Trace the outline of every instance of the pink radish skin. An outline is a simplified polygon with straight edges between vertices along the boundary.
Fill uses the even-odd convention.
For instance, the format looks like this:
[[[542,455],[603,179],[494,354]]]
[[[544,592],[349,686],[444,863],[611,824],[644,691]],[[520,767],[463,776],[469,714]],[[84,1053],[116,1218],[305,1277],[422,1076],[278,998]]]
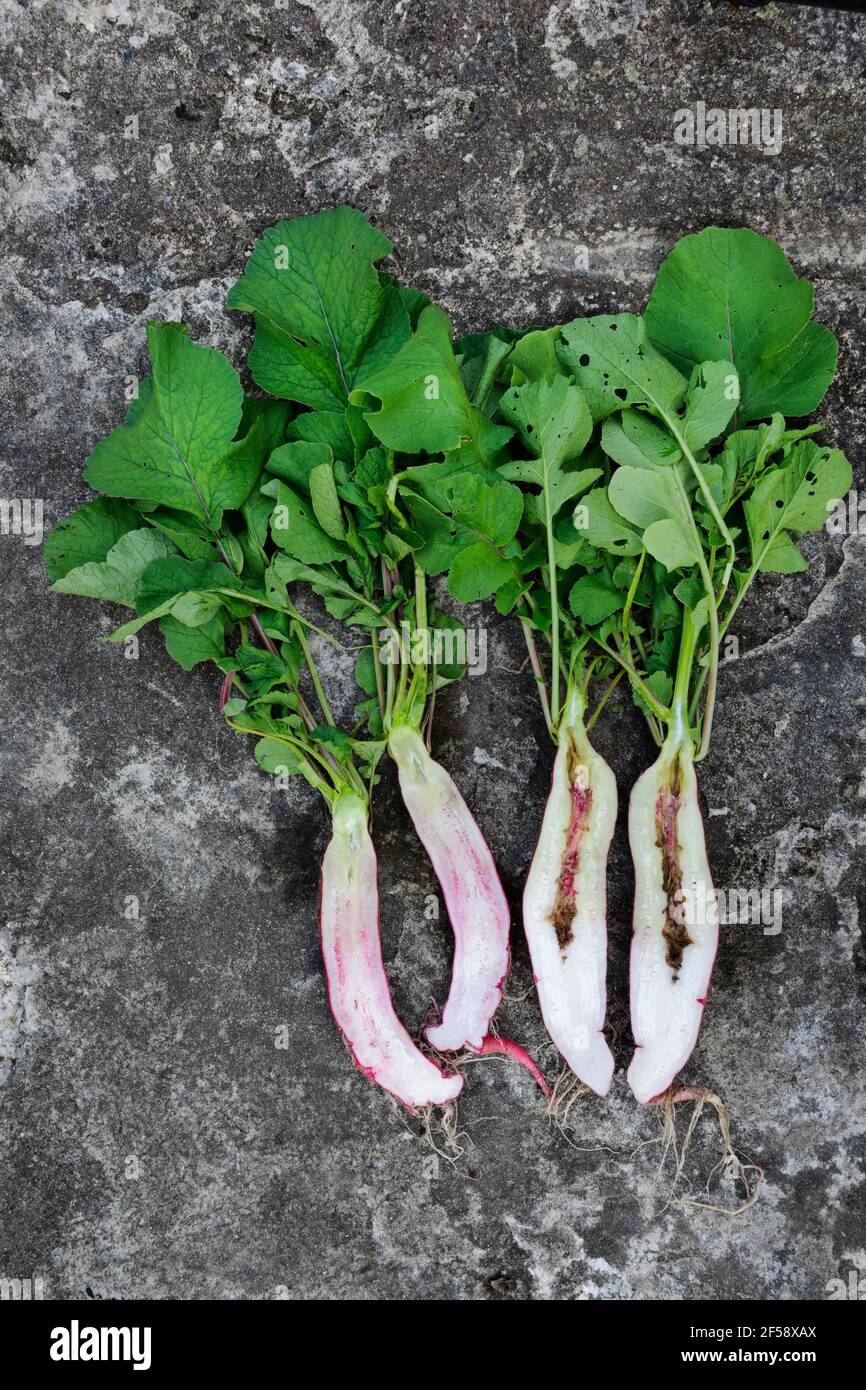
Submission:
[[[671,737],[656,762],[638,780],[632,792],[629,813],[629,836],[635,872],[634,928],[630,966],[631,1019],[636,1048],[628,1073],[628,1081],[638,1101],[651,1104],[667,1091],[693,1051],[701,1024],[718,943],[719,909],[708,862],[691,745],[687,739]]]
[[[516,1062],[527,1070],[535,1081],[545,1098],[550,1099],[552,1094],[551,1090],[539,1068],[525,1049],[513,1040],[505,1037],[488,1034],[483,1041],[479,1055],[483,1056],[492,1055],[503,1055]]]
[[[395,1014],[381,954],[376,857],[367,824],[366,809],[357,795],[341,795],[333,810],[333,833],[322,862],[320,904],[320,933],[331,1011],[359,1069],[412,1110],[429,1105],[442,1105],[456,1098],[464,1084],[460,1075],[447,1076],[419,1050]]]
[[[615,1063],[602,1031],[606,1007],[606,865],[617,813],[616,781],[610,768],[590,744],[583,725],[581,700],[576,694],[570,697],[559,731],[559,745],[539,839],[526,882],[523,903],[524,924],[543,1016],[550,1037],[579,1079],[602,1097],[608,1092]]]
[[[501,1000],[503,983],[509,969],[509,909],[490,850],[455,783],[443,767],[433,760],[419,734],[409,726],[396,726],[389,736],[389,749],[397,765],[401,792],[417,833],[429,857],[441,887],[454,934],[455,948],[451,985],[441,1022],[424,1030],[429,1043],[440,1051],[480,1050],[492,1018]]]

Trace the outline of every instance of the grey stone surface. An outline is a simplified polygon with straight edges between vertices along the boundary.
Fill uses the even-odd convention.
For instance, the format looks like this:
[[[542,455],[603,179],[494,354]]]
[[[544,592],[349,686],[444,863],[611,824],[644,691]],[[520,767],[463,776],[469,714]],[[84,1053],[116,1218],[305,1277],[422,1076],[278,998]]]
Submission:
[[[0,1274],[44,1277],[47,1297],[305,1298],[824,1298],[828,1280],[866,1266],[863,1193],[864,888],[866,689],[865,539],[810,538],[808,577],[763,580],[742,612],[740,658],[725,665],[714,748],[702,774],[717,883],[785,890],[783,932],[726,928],[702,1038],[687,1073],[730,1101],[737,1145],[767,1173],[760,1203],[737,1219],[666,1203],[671,1174],[657,1179],[659,1116],[634,1104],[625,1084],[630,871],[622,824],[611,861],[610,1025],[619,1068],[608,1101],[580,1100],[563,1135],[549,1124],[527,1076],[496,1059],[470,1068],[460,1110],[463,1156],[442,1162],[350,1064],[327,1014],[315,929],[317,861],[327,839],[324,810],[303,787],[279,793],[218,718],[214,677],[181,672],[147,633],[137,663],[101,641],[116,615],[47,591],[38,548],[0,536],[4,604],[0,973]],[[398,246],[400,271],[443,301],[462,329],[642,306],[656,265],[678,235],[713,221],[771,232],[816,284],[819,313],[842,339],[841,372],[821,414],[863,483],[864,397],[863,17],[784,5],[755,10],[690,0],[485,1],[282,0],[276,4],[4,1],[0,141],[4,228],[1,495],[44,498],[49,522],[86,498],[80,467],[92,443],[122,417],[124,378],[142,369],[145,319],[181,315],[196,336],[242,359],[249,327],[221,306],[256,234],[278,217],[350,200],[378,222]],[[513,625],[482,611],[491,628],[491,673],[442,699],[439,745],[489,836],[514,907],[514,968],[501,1022],[553,1071],[518,920],[520,891],[545,797],[551,757]],[[447,987],[447,925],[424,920],[424,897],[435,885],[387,777],[377,804],[385,952],[399,1010],[412,1027]],[[672,142],[674,111],[696,102],[782,108],[783,150],[682,148]],[[622,708],[597,735],[625,790],[652,753],[637,715]],[[717,1159],[718,1136],[702,1119],[686,1170],[696,1193]],[[738,1194],[724,1176],[713,1191],[730,1206]],[[140,921],[124,918],[127,894],[140,898]]]

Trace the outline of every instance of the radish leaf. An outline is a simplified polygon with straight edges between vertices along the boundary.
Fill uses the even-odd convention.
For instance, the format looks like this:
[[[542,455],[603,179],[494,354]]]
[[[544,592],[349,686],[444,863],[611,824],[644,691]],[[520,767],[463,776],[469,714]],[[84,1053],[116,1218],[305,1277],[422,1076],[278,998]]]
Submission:
[[[778,413],[805,416],[819,404],[836,370],[836,341],[825,327],[812,323],[813,289],[809,281],[799,280],[780,247],[773,241],[748,229],[709,228],[680,240],[660,267],[645,315],[649,339],[681,372],[690,373],[700,363],[724,358],[736,368],[741,382],[740,421],[745,422]]]
[[[241,419],[242,389],[233,367],[219,352],[192,344],[181,325],[150,323],[147,332],[153,367],[153,391],[149,402],[133,424],[121,426],[95,447],[84,472],[88,484],[110,496],[142,499],[190,513],[212,530],[218,526],[224,508],[241,506],[251,490],[260,469],[267,433],[265,419],[259,419],[242,441],[234,438]]]
[[[142,575],[151,561],[171,555],[175,548],[159,531],[146,527],[126,532],[108,552],[105,560],[101,562],[92,561],[69,571],[52,585],[53,590],[114,602],[135,609],[138,585]]]
[[[164,637],[169,655],[185,669],[189,670],[205,661],[217,661],[225,654],[225,615],[218,611],[205,623],[197,627],[189,627],[170,615],[163,618],[160,623],[160,630]]]
[[[562,328],[563,345],[560,356],[584,392],[594,422],[631,405],[653,406],[665,417],[676,411],[686,394],[687,382],[680,372],[653,347],[648,338],[644,320],[628,313],[575,320]]]
[[[105,497],[99,497],[78,509],[54,527],[45,541],[43,553],[48,576],[53,581],[61,580],[68,572],[86,564],[104,561],[108,553],[122,536],[140,525],[140,518],[133,508],[124,502]]]
[[[768,472],[759,479],[751,496],[744,504],[753,568],[758,571],[789,573],[806,568],[806,562],[786,533],[800,535],[823,528],[830,505],[847,494],[852,482],[852,472],[848,462],[840,451],[823,449],[807,439],[796,446],[790,460],[785,466]]]
[[[398,291],[379,276],[374,263],[391,252],[392,244],[353,208],[343,207],[281,223],[267,230],[255,248],[241,279],[229,291],[227,307],[252,312],[256,317],[256,341],[249,360],[254,379],[262,389],[319,410],[342,410],[359,375],[393,353],[410,335],[409,317]]]
[[[436,453],[448,451],[475,437],[481,416],[469,399],[452,346],[450,325],[445,313],[432,305],[421,313],[415,333],[390,362],[360,381],[351,394],[352,403],[365,409],[364,418],[378,439],[389,448],[408,453]],[[375,401],[379,402],[379,409],[370,408]]]

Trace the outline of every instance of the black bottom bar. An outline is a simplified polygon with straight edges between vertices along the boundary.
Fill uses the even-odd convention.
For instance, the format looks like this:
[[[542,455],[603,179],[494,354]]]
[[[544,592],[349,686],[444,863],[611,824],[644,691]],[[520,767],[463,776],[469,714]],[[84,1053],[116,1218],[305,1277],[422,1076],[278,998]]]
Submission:
[[[291,1373],[290,1346],[305,1346],[305,1360],[321,1342],[307,1321],[297,1326],[298,1307],[282,1302],[11,1302],[0,1302],[0,1322],[6,1346],[15,1346],[17,1364],[63,1384],[70,1377],[128,1374],[137,1379],[186,1372],[228,1374],[256,1369],[264,1360]],[[824,1379],[853,1358],[863,1325],[857,1294],[834,1301],[759,1303],[729,1302],[573,1304],[569,1310],[570,1336],[591,1336],[596,1357],[608,1350],[618,1381],[627,1369],[651,1370],[656,1378],[678,1367],[699,1378],[706,1366],[761,1366],[767,1371],[784,1370],[793,1365],[819,1369]],[[357,1357],[357,1343],[345,1334],[336,1340],[349,1357]],[[401,1309],[400,1341],[411,1338],[411,1326]],[[333,1342],[328,1341],[328,1377],[334,1373]],[[375,1311],[366,1302],[363,1317],[376,1319]],[[430,1344],[419,1323],[419,1347]],[[297,1329],[304,1342],[286,1340]],[[377,1337],[384,1329],[370,1328]]]

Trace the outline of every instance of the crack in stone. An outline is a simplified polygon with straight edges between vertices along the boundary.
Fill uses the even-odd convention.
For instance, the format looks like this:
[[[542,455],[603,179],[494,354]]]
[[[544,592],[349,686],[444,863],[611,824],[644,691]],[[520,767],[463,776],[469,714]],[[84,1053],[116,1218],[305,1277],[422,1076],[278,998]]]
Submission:
[[[742,664],[759,656],[765,656],[792,641],[804,628],[825,615],[823,611],[831,602],[835,591],[843,577],[848,577],[849,564],[853,563],[850,553],[852,549],[862,550],[866,560],[866,536],[858,534],[850,536],[842,542],[843,560],[839,568],[824,585],[812,601],[802,619],[791,628],[773,636],[759,646],[743,652],[734,660],[730,659],[721,663],[720,669]]]

